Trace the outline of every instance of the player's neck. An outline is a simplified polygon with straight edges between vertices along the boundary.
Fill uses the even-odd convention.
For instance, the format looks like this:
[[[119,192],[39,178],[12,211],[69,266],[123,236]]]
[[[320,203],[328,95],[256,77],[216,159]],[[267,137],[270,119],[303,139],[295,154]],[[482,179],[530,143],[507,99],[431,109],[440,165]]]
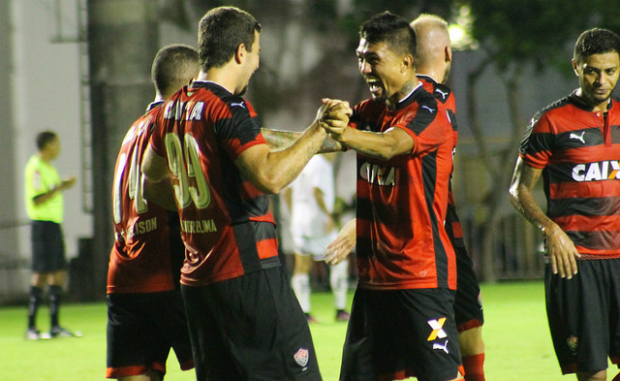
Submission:
[[[235,90],[238,86],[237,81],[238,76],[225,66],[224,67],[218,68],[212,68],[206,71],[201,71],[198,76],[197,80],[202,81],[208,81],[213,82],[219,85],[224,88],[232,94],[235,94]]]

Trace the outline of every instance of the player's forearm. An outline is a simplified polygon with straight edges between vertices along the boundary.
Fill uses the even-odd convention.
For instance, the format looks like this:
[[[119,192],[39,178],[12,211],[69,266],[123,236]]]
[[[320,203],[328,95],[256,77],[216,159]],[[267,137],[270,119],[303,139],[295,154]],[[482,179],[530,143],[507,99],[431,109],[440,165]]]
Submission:
[[[34,197],[32,200],[33,200],[34,205],[40,205],[46,202],[52,198],[57,192],[61,190],[59,187],[53,187],[47,192]]]
[[[532,192],[541,174],[542,170],[531,167],[525,163],[519,158],[516,164],[511,185],[509,191],[510,201],[514,208],[525,218],[545,234],[549,234],[551,230],[557,228],[557,225],[550,219],[545,214],[533,196]]]
[[[284,131],[265,128],[260,128],[263,136],[267,142],[268,146],[273,149],[281,149],[289,146],[302,135],[302,132]],[[329,136],[323,141],[317,153],[326,153],[340,151],[343,149],[342,145]]]
[[[405,132],[401,134],[390,132],[379,133],[362,131],[347,127],[338,139],[341,144],[348,147],[365,156],[385,161],[390,159],[398,155],[410,153],[413,148],[413,141],[408,135],[404,137],[411,143],[410,145],[405,143],[400,139]]]
[[[295,179],[308,162],[313,155],[317,153],[326,137],[326,133],[316,122],[309,127],[288,147],[280,150],[269,152],[266,160],[258,179],[263,188],[262,190],[271,193],[278,193]]]
[[[265,128],[261,128],[261,132],[266,141],[268,145],[271,149],[280,149],[288,146],[294,142],[302,133],[300,132],[286,131],[270,129]]]
[[[554,226],[557,226],[552,220],[547,217],[538,204],[529,190],[522,187],[518,187],[510,193],[510,199],[513,206],[522,216],[545,234],[549,232]]]

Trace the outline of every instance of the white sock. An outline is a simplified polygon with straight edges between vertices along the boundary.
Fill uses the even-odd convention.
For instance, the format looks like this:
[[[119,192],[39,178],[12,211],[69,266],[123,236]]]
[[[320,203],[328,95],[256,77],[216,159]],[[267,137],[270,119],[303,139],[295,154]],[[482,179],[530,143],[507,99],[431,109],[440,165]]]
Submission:
[[[294,274],[292,278],[292,286],[295,293],[299,302],[304,313],[310,313],[310,289],[309,274]]]
[[[330,283],[335,300],[335,305],[336,309],[345,309],[347,301],[348,283],[348,259],[344,259],[341,263],[330,267]]]

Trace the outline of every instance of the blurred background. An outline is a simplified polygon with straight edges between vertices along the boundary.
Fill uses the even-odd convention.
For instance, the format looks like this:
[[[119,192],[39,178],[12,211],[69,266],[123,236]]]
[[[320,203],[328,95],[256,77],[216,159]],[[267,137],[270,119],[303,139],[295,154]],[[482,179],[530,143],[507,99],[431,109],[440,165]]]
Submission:
[[[153,57],[161,47],[175,42],[196,46],[197,23],[204,13],[214,6],[235,5],[252,13],[263,26],[261,65],[253,78],[247,97],[257,110],[265,127],[299,131],[311,123],[322,97],[340,98],[356,104],[370,95],[357,70],[356,51],[359,24],[379,11],[389,10],[411,20],[421,13],[434,13],[450,21],[454,56],[449,84],[457,98],[459,137],[453,183],[457,209],[464,226],[465,238],[481,281],[490,283],[509,279],[542,279],[541,236],[509,206],[507,190],[522,136],[533,113],[575,89],[579,85],[570,65],[573,44],[583,30],[597,26],[620,32],[620,9],[600,0],[481,0],[461,1],[439,0],[252,0],[226,1],[204,0],[0,0],[0,305],[21,302],[27,298],[30,254],[29,227],[24,205],[23,169],[29,157],[36,152],[35,134],[47,129],[57,131],[63,148],[55,164],[62,176],[78,176],[78,185],[65,193],[65,219],[63,226],[70,265],[69,297],[78,301],[100,300],[104,298],[108,258],[113,239],[110,197],[113,169],[120,144],[129,126],[155,97],[149,74]],[[341,155],[336,167],[338,196],[350,203],[354,194],[354,154]]]

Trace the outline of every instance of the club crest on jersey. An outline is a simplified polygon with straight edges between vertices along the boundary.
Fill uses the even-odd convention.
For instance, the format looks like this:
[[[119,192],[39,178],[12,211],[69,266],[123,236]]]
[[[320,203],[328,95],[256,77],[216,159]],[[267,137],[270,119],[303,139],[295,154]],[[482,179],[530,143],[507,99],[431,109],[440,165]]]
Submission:
[[[293,356],[295,361],[299,366],[303,367],[307,366],[309,359],[309,353],[308,349],[302,348],[300,348]]]
[[[362,179],[367,180],[370,184],[374,184],[391,186],[395,185],[395,167],[381,167],[375,164],[371,164],[366,162],[360,166],[360,175]]]
[[[572,177],[574,180],[579,182],[590,181],[613,180],[620,179],[620,163],[616,160],[610,160],[608,161],[596,162],[585,164],[579,164],[574,166],[572,170]]]
[[[444,325],[447,318],[443,317],[444,318],[430,320],[426,322],[429,324],[429,325],[433,330],[427,339],[427,341],[432,341],[438,339],[442,339],[448,336],[447,335],[446,333],[443,329],[443,325]]]

